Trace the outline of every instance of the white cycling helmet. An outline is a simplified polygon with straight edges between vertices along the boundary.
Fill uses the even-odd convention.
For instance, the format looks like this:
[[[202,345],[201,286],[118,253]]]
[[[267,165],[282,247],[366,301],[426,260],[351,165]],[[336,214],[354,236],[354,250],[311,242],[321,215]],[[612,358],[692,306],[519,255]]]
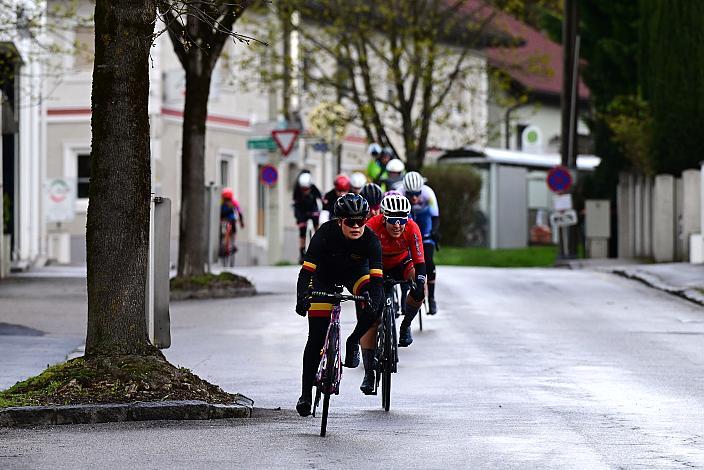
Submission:
[[[380,206],[382,214],[386,216],[408,216],[411,211],[411,202],[404,196],[396,194],[388,195],[383,198]]]
[[[298,178],[298,185],[303,188],[310,188],[312,185],[312,176],[310,173],[304,172],[306,173],[301,173]]]
[[[357,172],[353,172],[350,178],[350,184],[351,188],[359,190],[367,183],[367,178],[363,173]]]
[[[405,166],[403,162],[399,159],[391,159],[386,165],[386,170],[391,173],[401,173],[405,170]]]
[[[373,143],[369,145],[368,149],[368,153],[373,156],[377,156],[377,155],[381,154],[382,150],[381,146],[377,143]]]
[[[421,191],[423,187],[425,182],[423,177],[417,172],[411,171],[404,176],[403,183],[405,191],[409,192],[413,192],[417,193]]]

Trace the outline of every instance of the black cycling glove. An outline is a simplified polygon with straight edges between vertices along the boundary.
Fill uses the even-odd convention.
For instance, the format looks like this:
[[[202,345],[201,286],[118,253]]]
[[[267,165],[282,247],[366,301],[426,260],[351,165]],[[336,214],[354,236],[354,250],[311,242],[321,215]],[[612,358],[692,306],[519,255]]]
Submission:
[[[300,315],[305,317],[311,305],[310,297],[307,292],[302,294],[299,294],[297,300],[295,309],[296,313]]]
[[[410,294],[413,299],[417,301],[421,301],[425,295],[425,288],[426,274],[417,274],[415,281],[410,290]]]

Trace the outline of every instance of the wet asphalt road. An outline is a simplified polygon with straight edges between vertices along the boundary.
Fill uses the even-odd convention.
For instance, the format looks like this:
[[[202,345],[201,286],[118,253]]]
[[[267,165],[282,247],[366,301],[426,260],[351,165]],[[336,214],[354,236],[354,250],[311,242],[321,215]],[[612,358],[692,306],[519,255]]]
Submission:
[[[250,396],[258,407],[282,410],[257,410],[253,419],[210,422],[135,423],[0,430],[0,468],[500,468],[688,468],[704,466],[704,347],[704,309],[610,274],[585,271],[442,268],[439,272],[439,315],[428,320],[410,348],[402,350],[399,374],[394,377],[391,413],[380,411],[380,397],[363,397],[358,389],[362,370],[344,370],[341,396],[333,398],[327,438],[318,438],[319,420],[299,418],[292,409],[299,394],[300,363],[307,323],[292,311],[295,268],[263,268],[246,270],[268,294],[248,299],[174,303],[172,307],[173,345],[166,357],[231,390]],[[353,313],[350,307],[343,310],[343,331],[351,331]]]

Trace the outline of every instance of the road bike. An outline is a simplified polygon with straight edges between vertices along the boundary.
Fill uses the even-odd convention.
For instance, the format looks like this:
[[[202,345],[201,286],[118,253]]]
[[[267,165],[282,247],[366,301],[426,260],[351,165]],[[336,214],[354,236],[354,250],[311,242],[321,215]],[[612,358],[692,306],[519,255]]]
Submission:
[[[237,250],[235,243],[236,237],[236,230],[234,224],[236,223],[226,220],[222,220],[220,223],[220,240],[219,255],[223,267],[233,267]]]
[[[382,406],[386,412],[390,410],[391,394],[391,374],[397,372],[398,356],[398,343],[396,325],[396,318],[401,309],[400,294],[396,286],[405,282],[389,278],[385,278],[384,282],[385,302],[381,320],[377,332],[377,342],[375,352],[375,367],[376,371],[375,394],[381,384]]]
[[[321,353],[321,358],[315,378],[316,393],[314,402],[312,415],[314,416],[320,400],[323,395],[323,401],[320,436],[324,437],[326,433],[330,396],[333,394],[338,395],[342,373],[342,364],[340,342],[340,316],[341,308],[340,303],[346,301],[360,301],[369,302],[368,295],[361,296],[353,295],[343,295],[341,287],[336,286],[336,292],[332,293],[313,290],[310,294],[312,298],[329,300],[333,305],[330,323],[328,327],[324,344]]]

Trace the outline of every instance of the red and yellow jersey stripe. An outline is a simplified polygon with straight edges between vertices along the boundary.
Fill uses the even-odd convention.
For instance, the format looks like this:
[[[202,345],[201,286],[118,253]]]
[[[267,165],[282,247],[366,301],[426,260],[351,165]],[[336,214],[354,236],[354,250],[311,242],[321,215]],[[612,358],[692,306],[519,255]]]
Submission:
[[[306,261],[304,261],[302,267],[302,269],[304,269],[310,272],[315,272],[317,268],[317,265],[313,263]]]
[[[330,316],[333,308],[333,304],[329,303],[312,303],[309,309],[308,314],[309,317],[317,318],[321,318],[321,317],[325,318]]]

